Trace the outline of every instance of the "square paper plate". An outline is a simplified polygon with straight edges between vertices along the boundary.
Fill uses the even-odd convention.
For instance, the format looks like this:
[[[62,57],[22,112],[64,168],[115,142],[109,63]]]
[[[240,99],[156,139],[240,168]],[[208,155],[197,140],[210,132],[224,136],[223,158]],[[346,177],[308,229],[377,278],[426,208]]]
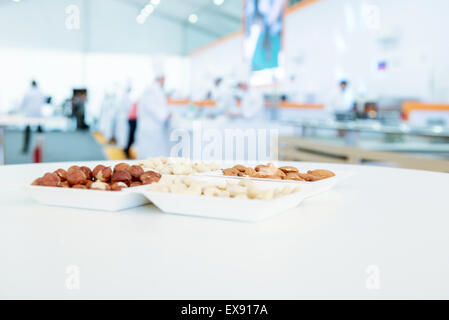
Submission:
[[[147,204],[149,203],[148,199],[136,190],[142,188],[149,186],[144,186],[126,189],[121,191],[114,192],[110,191],[88,190],[38,186],[25,186],[26,189],[33,198],[38,202],[45,205],[79,208],[110,211],[117,211],[136,207]]]
[[[302,191],[291,194],[270,200],[240,199],[194,195],[160,192],[152,191],[147,188],[139,188],[139,192],[146,196],[152,203],[165,213],[224,219],[228,220],[251,221],[257,221],[265,219],[280,213],[291,208],[298,206],[307,194]],[[275,181],[254,181],[261,190],[280,188],[284,188],[286,184]],[[191,178],[214,183],[220,183],[225,184],[227,179],[215,177],[201,177],[197,176]]]

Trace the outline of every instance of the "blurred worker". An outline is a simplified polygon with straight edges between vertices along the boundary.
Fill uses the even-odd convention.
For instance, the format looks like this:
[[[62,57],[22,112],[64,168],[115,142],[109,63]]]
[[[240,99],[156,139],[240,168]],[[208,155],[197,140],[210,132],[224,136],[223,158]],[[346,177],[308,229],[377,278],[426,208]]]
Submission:
[[[251,120],[257,119],[261,119],[264,117],[265,107],[264,98],[261,92],[252,88],[245,82],[240,82],[237,87],[242,91],[241,100],[241,113],[244,118]]]
[[[164,92],[165,77],[159,74],[156,78],[154,83],[144,90],[143,94],[139,102],[138,111],[138,119],[136,133],[137,153],[139,158],[143,159],[145,158],[157,156],[168,156],[168,140],[167,136],[166,125],[169,115],[167,103],[167,99]]]
[[[115,134],[115,139],[116,137],[118,147],[124,150],[127,146],[129,138],[128,139],[129,131],[128,116],[132,105],[131,96],[130,98],[131,90],[131,85],[127,84],[121,96],[118,100],[117,109],[116,119]]]
[[[42,116],[41,111],[46,99],[45,97],[39,88],[37,82],[34,80],[32,80],[30,89],[25,95],[22,101],[20,108],[26,117],[30,117],[34,118]],[[28,152],[31,135],[31,129],[29,125],[26,126],[24,137],[23,154]],[[42,132],[42,127],[38,126],[37,132]]]
[[[138,107],[138,102],[135,102],[132,106],[130,111],[128,115],[128,126],[129,130],[128,137],[128,142],[126,147],[124,151],[128,159],[132,158],[131,157],[130,154],[130,149],[133,144],[135,140],[135,134],[137,125]]]
[[[349,85],[347,80],[342,80],[339,84],[339,89],[334,95],[331,102],[333,111],[337,113],[348,113],[353,111],[355,102],[354,95]]]
[[[213,113],[216,116],[224,114],[231,109],[234,105],[234,100],[232,92],[228,86],[224,82],[223,78],[217,77],[214,81],[214,87],[211,95],[211,99],[215,101],[215,107]]]
[[[114,85],[106,89],[101,108],[99,123],[99,128],[100,132],[104,135],[107,140],[113,142],[115,139],[115,133],[116,121],[118,102],[118,97],[117,93],[118,89],[118,85],[114,83]]]

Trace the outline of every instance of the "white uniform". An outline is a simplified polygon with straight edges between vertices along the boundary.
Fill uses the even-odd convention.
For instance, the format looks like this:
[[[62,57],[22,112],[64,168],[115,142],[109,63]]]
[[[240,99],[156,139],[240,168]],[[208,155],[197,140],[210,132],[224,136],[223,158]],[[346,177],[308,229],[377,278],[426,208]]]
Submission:
[[[112,93],[106,93],[103,100],[102,104],[100,117],[99,122],[99,128],[100,132],[104,135],[107,140],[111,140],[114,136],[115,132],[116,121],[117,105],[118,105],[116,92]]]
[[[32,87],[25,95],[22,102],[21,107],[21,109],[26,116],[29,117],[41,117],[42,115],[41,111],[43,106],[45,102],[45,98],[41,91],[36,87]]]
[[[351,111],[355,101],[353,93],[351,89],[347,87],[344,91],[340,90],[336,93],[335,93],[331,103],[334,112],[346,112]]]
[[[137,154],[140,159],[144,159],[149,157],[168,156],[169,151],[168,144],[168,138],[166,128],[166,122],[169,115],[166,97],[161,86],[157,82],[147,88],[146,88],[138,104],[138,111],[136,137]]]
[[[242,112],[243,117],[250,120],[255,119],[260,119],[264,117],[264,113],[265,107],[263,95],[258,91],[250,88],[242,96],[241,106]]]
[[[123,92],[122,96],[119,100],[117,108],[116,124],[115,129],[115,136],[117,140],[117,144],[120,148],[125,149],[128,143],[129,131],[128,115],[132,106],[132,102],[130,96],[130,91],[131,90],[127,89]]]
[[[214,87],[214,88],[212,92],[212,98],[216,103],[213,113],[216,115],[219,115],[224,114],[229,111],[232,110],[235,105],[234,98],[231,90],[222,82],[220,85]]]

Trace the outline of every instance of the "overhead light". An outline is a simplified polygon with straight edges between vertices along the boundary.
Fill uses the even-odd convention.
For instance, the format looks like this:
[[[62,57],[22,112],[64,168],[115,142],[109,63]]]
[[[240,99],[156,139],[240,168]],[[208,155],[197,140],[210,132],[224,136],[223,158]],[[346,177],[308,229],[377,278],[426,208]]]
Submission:
[[[160,0],[152,0],[148,2],[148,3],[145,7],[141,9],[140,13],[136,18],[136,20],[139,24],[143,24],[145,22],[149,15],[151,15],[159,4],[160,4]]]
[[[221,6],[224,2],[224,0],[213,0],[214,4],[218,6]]]
[[[144,15],[148,16],[149,15],[154,11],[154,9],[153,5],[149,4],[147,5],[141,10],[141,14]]]
[[[188,21],[193,24],[197,23],[198,21],[198,17],[197,15],[193,13],[194,14],[190,14],[188,18]]]
[[[20,2],[20,0],[13,0],[13,2]]]

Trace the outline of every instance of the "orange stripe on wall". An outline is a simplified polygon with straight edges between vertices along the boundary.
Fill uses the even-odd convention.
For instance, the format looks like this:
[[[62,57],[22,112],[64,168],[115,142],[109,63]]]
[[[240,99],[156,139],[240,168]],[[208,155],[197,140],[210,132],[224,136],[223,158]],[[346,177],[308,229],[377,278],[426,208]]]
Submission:
[[[413,101],[405,101],[402,106],[402,110],[404,114],[404,118],[405,120],[409,120],[410,113],[413,111],[444,111],[449,112],[449,104],[445,104],[425,103]]]

